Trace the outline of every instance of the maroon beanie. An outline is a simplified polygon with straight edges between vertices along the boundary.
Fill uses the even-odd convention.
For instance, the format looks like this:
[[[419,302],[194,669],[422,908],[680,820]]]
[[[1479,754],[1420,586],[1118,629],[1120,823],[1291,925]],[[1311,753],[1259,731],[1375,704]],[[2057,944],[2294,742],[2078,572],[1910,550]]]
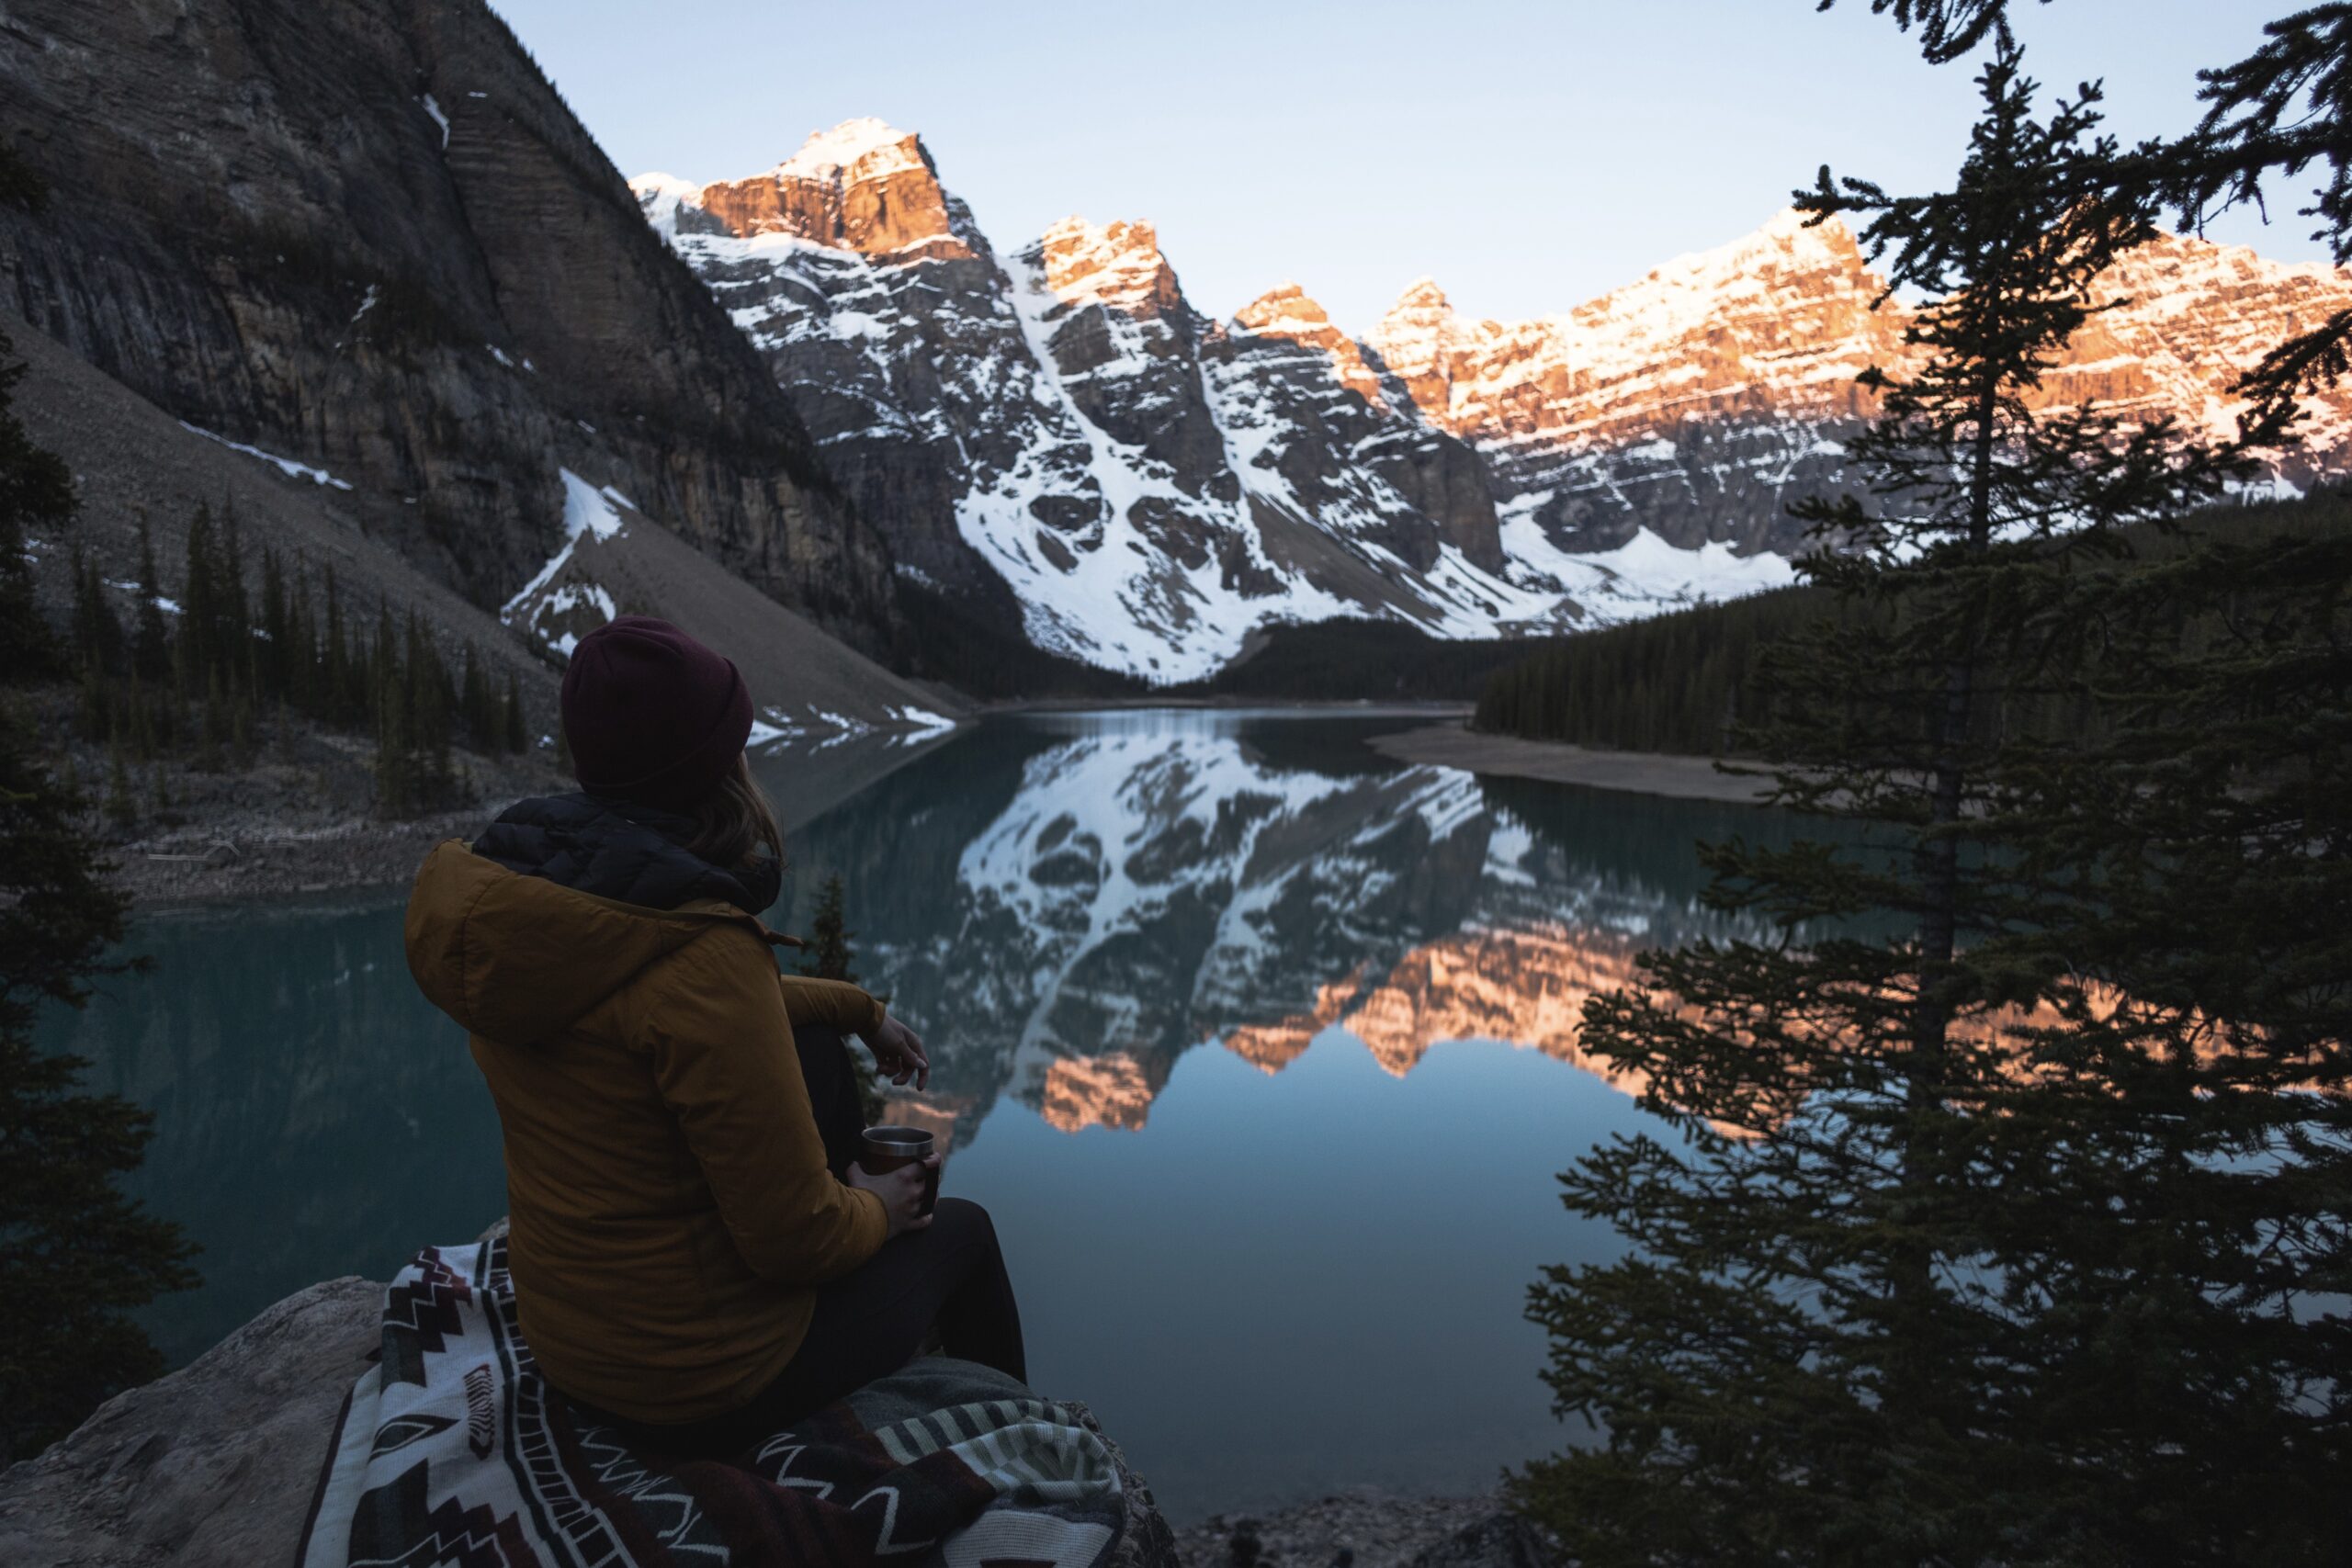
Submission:
[[[689,810],[711,795],[744,748],[752,722],[752,700],[735,665],[671,624],[650,616],[623,615],[582,637],[572,652],[561,687],[561,716],[577,780],[586,791],[674,810]]]

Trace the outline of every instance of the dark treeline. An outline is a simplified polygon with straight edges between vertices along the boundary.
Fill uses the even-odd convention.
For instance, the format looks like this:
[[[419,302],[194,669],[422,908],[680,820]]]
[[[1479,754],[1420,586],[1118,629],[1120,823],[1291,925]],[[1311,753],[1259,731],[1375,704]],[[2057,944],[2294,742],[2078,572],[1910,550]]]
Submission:
[[[1576,635],[1555,641],[1487,679],[1472,724],[1480,730],[1622,750],[1716,754],[1730,749],[1758,649],[1830,611],[1827,598],[1815,588],[1793,587]]]
[[[1618,750],[1723,755],[1751,750],[1745,733],[1766,716],[1770,694],[1758,685],[1763,650],[1790,634],[1833,617],[1848,623],[1858,612],[1814,586],[1797,586],[1557,639],[1486,680],[1472,725],[1483,731]],[[2217,508],[2199,518],[2199,530],[2245,538],[2312,538],[2352,533],[2352,503],[2336,491],[2322,491],[2304,501]],[[2016,692],[1979,717],[1989,737],[2095,739],[2102,733],[2100,710],[2080,685],[2070,694]],[[2142,528],[2123,531],[2134,553],[2151,564],[2173,558],[2183,547],[2174,533]],[[2230,633],[2231,612],[2216,609],[2184,628],[2185,652],[2200,652]]]
[[[253,765],[264,726],[290,747],[297,717],[329,728],[372,735],[377,744],[375,783],[379,810],[398,817],[459,804],[468,794],[451,758],[456,745],[484,754],[523,751],[528,740],[518,683],[513,674],[496,687],[470,642],[454,673],[413,610],[400,619],[380,601],[370,615],[349,607],[331,565],[314,581],[307,562],[261,549],[258,592],[248,590],[245,556],[233,508],[199,507],[189,525],[178,597],[166,596],[144,523],[132,623],[124,626],[96,566],[75,548],[69,641],[80,689],[76,721],[85,739],[109,750],[106,813],[125,827],[139,815],[128,766],[170,757],[210,769]]]
[[[1173,694],[1228,696],[1285,701],[1467,701],[1476,699],[1487,677],[1522,654],[1526,644],[1519,639],[1441,639],[1402,622],[1340,619],[1306,624],[1273,626],[1253,651],[1205,680],[1173,688]]]

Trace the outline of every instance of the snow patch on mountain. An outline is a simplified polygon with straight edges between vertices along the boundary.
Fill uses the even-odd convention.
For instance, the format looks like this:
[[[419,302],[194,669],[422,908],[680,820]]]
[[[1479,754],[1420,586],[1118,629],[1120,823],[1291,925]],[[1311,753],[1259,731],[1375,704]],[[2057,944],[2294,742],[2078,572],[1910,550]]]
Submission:
[[[215,442],[233,451],[256,458],[276,468],[288,478],[307,479],[313,483],[349,492],[354,488],[349,481],[337,478],[322,468],[304,464],[223,436],[183,420],[179,422],[183,429]],[[368,307],[363,302],[362,312]],[[372,290],[368,302],[372,302]]]
[[[921,167],[921,160],[907,149],[913,139],[878,118],[865,117],[846,120],[827,130],[812,130],[801,147],[775,169],[775,175],[816,179],[837,179],[845,172],[855,168],[861,175],[871,176]]]

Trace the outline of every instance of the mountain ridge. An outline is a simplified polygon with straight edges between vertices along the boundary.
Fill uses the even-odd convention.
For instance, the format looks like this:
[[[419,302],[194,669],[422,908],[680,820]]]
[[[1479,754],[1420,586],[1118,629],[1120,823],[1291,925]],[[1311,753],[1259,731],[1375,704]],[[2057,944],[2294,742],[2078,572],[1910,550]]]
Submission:
[[[759,176],[699,186],[667,175],[632,181],[650,222],[729,307],[813,433],[820,459],[889,537],[901,571],[1054,652],[1161,684],[1212,673],[1267,625],[1343,616],[1398,619],[1441,637],[1503,637],[1605,623],[1786,581],[1802,534],[1785,509],[1798,496],[1851,486],[1844,444],[1868,412],[1860,370],[1900,359],[1908,308],[1889,300],[1850,231],[1784,210],[1730,243],[1683,256],[1573,309],[1516,322],[1463,317],[1434,278],[1415,279],[1371,330],[1351,334],[1295,283],[1282,283],[1220,321],[1193,307],[1148,220],[1065,219],[1007,255],[991,247],[919,136],[869,119],[844,123]],[[2135,303],[2100,316],[2052,379],[2051,399],[2088,396],[2226,428],[2226,383],[2306,313],[2352,305],[2352,273],[2167,235],[2118,269]],[[2352,393],[2322,400],[2308,449],[2277,465],[2276,486],[2299,490],[2352,469]]]

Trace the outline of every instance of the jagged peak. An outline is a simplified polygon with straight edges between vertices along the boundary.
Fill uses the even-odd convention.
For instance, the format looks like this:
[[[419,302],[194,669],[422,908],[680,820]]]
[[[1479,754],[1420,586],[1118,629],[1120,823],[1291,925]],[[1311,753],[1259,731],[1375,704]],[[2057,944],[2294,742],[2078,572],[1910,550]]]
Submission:
[[[1103,259],[1148,256],[1159,261],[1156,227],[1150,220],[1116,219],[1100,225],[1082,216],[1071,214],[1048,226],[1030,249],[1045,255],[1099,256]]]
[[[1295,281],[1286,280],[1265,291],[1236,312],[1233,319],[1236,323],[1251,331],[1317,329],[1329,328],[1331,323],[1327,310]]]
[[[1724,244],[1679,255],[1653,269],[1645,277],[1616,293],[1657,284],[1685,288],[1708,288],[1769,269],[1864,273],[1860,249],[1849,228],[1835,216],[1815,225],[1808,213],[1784,207],[1752,231]]]
[[[1452,311],[1449,297],[1432,276],[1424,275],[1408,283],[1387,312],[1392,316],[1413,311]]]
[[[917,135],[899,130],[879,118],[865,117],[844,120],[829,130],[812,130],[799,149],[772,171],[775,177],[831,180],[853,169],[861,175],[878,175],[910,167],[929,168]]]
[[[1159,247],[1155,225],[1145,220],[1115,220],[1102,225],[1074,214],[1054,222],[1022,254],[1024,260],[1041,271],[1048,288],[1064,299],[1075,303],[1102,302],[1127,310],[1158,312],[1181,304],[1181,293],[1172,270]]]
[[[698,184],[663,172],[650,171],[632,177],[628,182],[630,189],[642,200],[650,195],[690,200],[698,198],[701,187]]]

